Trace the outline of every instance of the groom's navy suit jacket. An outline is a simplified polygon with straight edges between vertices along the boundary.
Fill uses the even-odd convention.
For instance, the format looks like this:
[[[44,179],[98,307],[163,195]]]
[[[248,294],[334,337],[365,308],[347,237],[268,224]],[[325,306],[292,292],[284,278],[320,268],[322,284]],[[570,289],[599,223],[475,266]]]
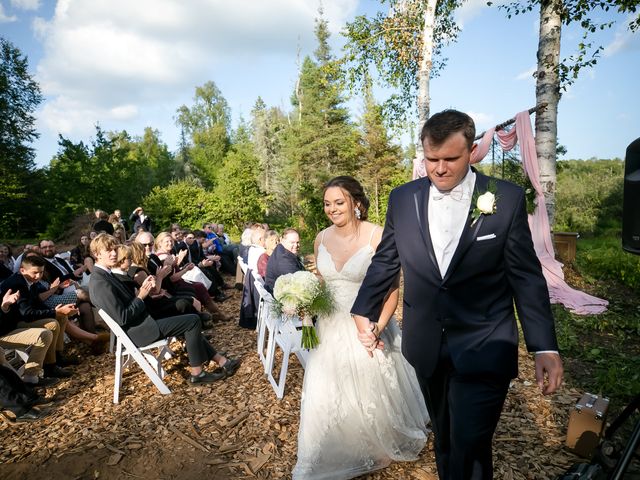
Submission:
[[[437,364],[442,340],[445,335],[450,357],[457,371],[462,374],[486,373],[512,377],[517,376],[517,357],[518,331],[515,318],[514,301],[523,330],[528,351],[558,350],[547,286],[534,250],[526,214],[524,192],[520,187],[497,179],[497,198],[495,214],[481,216],[473,226],[470,214],[449,267],[443,278],[439,270],[431,241],[427,212],[428,208],[430,180],[422,178],[396,188],[390,195],[385,226],[381,240],[352,309],[352,313],[362,315],[375,322],[379,318],[383,300],[398,272],[402,268],[404,281],[402,352],[420,376],[427,378],[432,375]],[[487,191],[490,178],[476,172],[475,194],[481,194]]]

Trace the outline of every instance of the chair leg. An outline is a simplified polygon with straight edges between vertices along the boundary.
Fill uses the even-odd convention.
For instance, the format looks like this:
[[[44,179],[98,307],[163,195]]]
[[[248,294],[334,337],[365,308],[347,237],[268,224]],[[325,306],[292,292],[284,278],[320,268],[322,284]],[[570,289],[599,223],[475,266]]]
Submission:
[[[276,348],[276,342],[275,340],[277,325],[274,325],[271,331],[267,330],[268,339],[267,342],[267,349],[265,366],[265,374],[270,375],[274,365],[275,352]]]
[[[278,399],[282,399],[284,395],[285,386],[287,373],[288,369],[289,358],[291,353],[290,345],[286,345],[283,351],[283,357],[276,394]]]
[[[119,403],[119,393],[122,381],[123,358],[122,351],[122,344],[118,339],[116,347],[115,365],[114,386],[114,392],[113,403]]]

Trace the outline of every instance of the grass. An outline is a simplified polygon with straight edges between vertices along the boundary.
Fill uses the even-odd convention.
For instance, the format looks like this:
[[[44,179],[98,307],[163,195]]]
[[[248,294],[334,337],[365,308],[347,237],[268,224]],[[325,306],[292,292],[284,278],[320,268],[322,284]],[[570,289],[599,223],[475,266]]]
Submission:
[[[556,322],[556,328],[561,351],[565,360],[568,379],[579,388],[611,398],[613,408],[622,408],[632,397],[640,392],[640,298],[638,290],[640,283],[640,258],[622,251],[619,239],[611,237],[605,238],[579,239],[576,263],[565,270],[569,283],[579,289],[608,300],[611,304],[605,314],[581,316],[570,313],[561,305],[553,305]]]

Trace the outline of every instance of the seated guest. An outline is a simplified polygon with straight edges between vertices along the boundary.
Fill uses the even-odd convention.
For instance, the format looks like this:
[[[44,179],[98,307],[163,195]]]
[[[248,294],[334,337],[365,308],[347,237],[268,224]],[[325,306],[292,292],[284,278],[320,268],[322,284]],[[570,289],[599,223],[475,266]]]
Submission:
[[[264,279],[266,276],[266,271],[268,260],[273,251],[278,244],[280,240],[279,236],[277,232],[273,230],[266,231],[265,242],[265,251],[258,260],[257,264],[258,274]]]
[[[232,249],[225,249],[223,241],[217,234],[215,230],[217,230],[217,224],[204,223],[203,230],[206,235],[206,240],[202,245],[207,255],[216,255],[220,257],[219,261],[223,272],[230,274],[234,274],[236,269],[236,256]]]
[[[224,280],[218,270],[220,263],[220,255],[210,255],[205,253],[203,246],[206,240],[206,235],[204,231],[197,230],[193,232],[187,232],[184,238],[184,246],[179,249],[187,249],[187,254],[182,263],[195,263],[211,281],[212,285],[209,289],[209,293],[213,296],[216,301],[223,301],[229,298],[221,292],[226,288]]]
[[[184,336],[191,372],[190,380],[192,384],[210,383],[233,375],[240,365],[240,360],[228,358],[218,353],[202,334],[200,318],[194,314],[183,315],[156,320],[148,314],[144,300],[155,287],[155,276],[147,276],[136,296],[121,286],[110,270],[114,267],[117,260],[117,241],[114,237],[104,234],[93,240],[90,247],[96,262],[96,267],[91,277],[90,292],[97,307],[103,309],[118,323],[136,346],[143,346],[171,336]],[[214,360],[220,367],[212,372],[206,372],[203,367],[209,360]]]
[[[12,255],[11,248],[6,244],[0,244],[0,265],[3,266],[10,271],[13,271],[15,264],[15,260]]]
[[[64,333],[68,316],[78,312],[74,304],[59,305],[54,308],[47,307],[40,298],[40,294],[46,290],[39,282],[43,275],[46,261],[41,257],[34,255],[23,258],[19,273],[14,274],[3,283],[0,293],[3,299],[2,332],[9,333],[24,329],[41,328],[48,329],[51,333],[51,341],[47,346],[41,345],[40,354],[45,353],[43,366],[45,377],[51,377],[66,378],[71,376],[70,372],[60,367],[64,362],[63,354],[64,344]],[[39,367],[31,365],[30,377],[24,380],[36,384],[35,371],[39,371]],[[16,301],[6,294],[10,292],[17,295]],[[19,331],[17,337],[23,337],[23,332]],[[28,334],[40,333],[33,331]]]
[[[104,232],[110,234],[114,234],[114,228],[112,224],[108,221],[109,215],[105,211],[101,210],[96,210],[95,214],[97,221],[92,225],[92,230],[98,233]]]
[[[9,316],[11,306],[18,302],[20,295],[19,291],[13,292],[9,289],[3,296],[0,311],[0,349],[17,349],[28,352],[28,357],[26,361],[22,380],[26,382],[40,386],[52,386],[59,383],[59,378],[53,377],[39,376],[43,368],[45,358],[49,352],[48,364],[55,363],[55,349],[52,348],[53,332],[60,329],[60,325],[53,319],[48,327],[19,327],[18,316]],[[4,360],[4,351],[2,351],[0,361]]]
[[[239,247],[238,254],[242,259],[246,264],[248,260],[248,252],[251,245],[251,240],[253,229],[253,224],[249,224],[251,225],[246,226],[241,235],[241,243]]]
[[[162,278],[171,273],[171,268],[167,266],[159,270],[156,279],[156,287],[144,300],[148,312],[155,318],[164,318],[189,313],[195,313],[199,315],[203,323],[209,321],[211,317],[206,313],[200,313],[201,306],[197,299],[190,297],[175,297],[162,288]],[[118,245],[117,250],[118,256],[116,266],[110,271],[135,295],[146,279],[148,272],[145,267],[138,265],[147,263],[142,245],[135,242],[130,246]],[[139,263],[134,265],[134,259]]]
[[[21,263],[22,259],[26,254],[30,252],[34,252],[40,255],[40,251],[38,245],[28,244],[26,244],[23,249],[22,253],[15,259],[13,270],[13,273],[17,273],[19,270]]]
[[[89,294],[87,290],[77,286],[77,282],[82,280],[82,275],[88,269],[84,264],[75,269],[64,259],[56,254],[56,245],[52,240],[46,239],[42,239],[39,246],[41,254],[46,260],[45,269],[43,278],[51,287],[56,279],[60,282],[59,290],[54,293],[60,295],[64,294],[64,298],[52,297],[46,300],[50,307],[61,302],[66,303],[76,303],[80,314],[80,325],[86,332],[96,333],[96,326]],[[72,283],[64,282],[69,279]],[[75,295],[76,301],[72,300]]]
[[[300,238],[298,232],[292,228],[288,228],[284,230],[280,243],[274,250],[268,261],[265,279],[265,287],[269,292],[273,292],[273,287],[277,278],[282,275],[299,271],[304,270],[304,266],[297,255],[300,247]]]
[[[89,251],[90,240],[88,235],[85,234],[81,235],[79,243],[71,251],[69,261],[74,269],[77,270],[84,265],[85,269],[85,273],[90,273],[94,263]]]
[[[265,235],[266,231],[262,225],[257,225],[252,228],[251,245],[249,249],[247,260],[247,267],[252,270],[257,271],[257,263],[259,258],[265,251]]]
[[[156,274],[156,272],[164,266],[171,266],[171,272],[162,283],[163,288],[173,295],[182,296],[189,295],[194,297],[213,315],[225,321],[227,317],[221,313],[215,305],[205,286],[201,283],[197,282],[190,283],[182,279],[185,274],[194,267],[194,263],[188,263],[184,267],[180,268],[183,259],[187,252],[183,250],[176,257],[170,253],[173,246],[173,240],[168,232],[161,232],[158,236],[153,245],[155,250],[151,253],[147,252],[148,262],[147,266],[151,274]],[[152,237],[150,233],[144,232],[136,237],[136,241],[140,240],[143,245]]]

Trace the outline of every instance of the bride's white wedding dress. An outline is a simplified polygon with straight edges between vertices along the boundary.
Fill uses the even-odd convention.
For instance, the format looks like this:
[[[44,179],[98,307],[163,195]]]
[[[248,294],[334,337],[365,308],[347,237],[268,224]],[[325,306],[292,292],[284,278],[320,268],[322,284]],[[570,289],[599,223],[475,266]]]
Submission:
[[[350,311],[374,252],[369,243],[358,250],[338,271],[327,249],[321,241],[318,251],[317,268],[333,292],[337,310],[331,317],[320,318],[316,325],[320,343],[309,355],[302,391],[300,427],[298,437],[298,458],[293,473],[293,480],[328,479],[349,479],[387,466],[393,460],[415,460],[426,443],[428,415],[414,371],[400,352],[401,333],[395,318],[391,319],[382,334],[384,350],[377,350],[371,359],[357,338],[357,330]]]

